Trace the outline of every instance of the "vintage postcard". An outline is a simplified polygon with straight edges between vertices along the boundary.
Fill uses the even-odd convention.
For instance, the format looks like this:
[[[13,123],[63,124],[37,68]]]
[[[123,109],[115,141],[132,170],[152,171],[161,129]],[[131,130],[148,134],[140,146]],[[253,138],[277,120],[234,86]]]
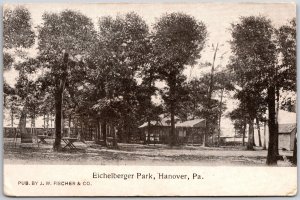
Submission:
[[[100,4],[4,4],[3,9],[3,104],[4,192],[6,196],[294,196],[297,192],[296,52],[296,5],[292,3],[210,3]]]

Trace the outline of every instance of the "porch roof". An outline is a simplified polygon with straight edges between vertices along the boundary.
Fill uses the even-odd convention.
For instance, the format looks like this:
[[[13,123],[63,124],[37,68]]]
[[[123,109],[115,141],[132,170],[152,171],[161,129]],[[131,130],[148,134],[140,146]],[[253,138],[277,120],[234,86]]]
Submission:
[[[150,125],[153,126],[170,126],[168,124],[163,122],[157,121],[150,121]],[[149,127],[148,126],[148,122],[145,122],[145,123],[138,127],[139,128]]]
[[[206,120],[204,119],[193,119],[195,120],[191,120],[185,121],[181,123],[176,124],[176,127],[199,127],[201,126],[201,122],[203,122]]]
[[[296,124],[294,123],[288,123],[286,124],[279,124],[278,127],[278,132],[281,133],[290,133],[296,128]]]

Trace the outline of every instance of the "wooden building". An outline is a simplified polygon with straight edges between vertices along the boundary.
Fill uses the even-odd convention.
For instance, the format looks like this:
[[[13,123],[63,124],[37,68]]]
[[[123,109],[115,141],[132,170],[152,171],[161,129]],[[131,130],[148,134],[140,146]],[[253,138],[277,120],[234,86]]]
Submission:
[[[191,120],[179,123],[179,119],[176,119],[175,132],[177,140],[177,143],[182,144],[188,144],[186,143],[195,144],[201,144],[203,139],[203,135],[205,124],[205,120],[203,119],[199,119]],[[160,143],[165,144],[169,143],[169,136],[171,132],[171,126],[170,121],[168,118],[164,118],[158,121],[151,121],[150,123],[150,127],[148,127],[148,123],[147,122],[141,125],[139,128],[143,137],[144,143],[152,143],[156,144]]]
[[[185,121],[181,123],[176,124],[176,131],[178,135],[178,142],[181,144],[202,144],[203,142],[203,137],[205,129],[205,120],[203,119],[195,119],[193,120]]]
[[[294,142],[296,135],[296,124],[294,123],[291,123],[287,124],[279,124],[278,129],[278,147],[279,149],[283,149],[293,151],[294,149]]]
[[[141,131],[144,142],[145,143],[155,143],[153,144],[160,143],[168,143],[168,138],[171,130],[171,126],[170,122],[167,118],[163,118],[163,119],[155,121],[150,121],[150,126],[148,126],[148,122],[146,122],[139,127],[140,131]]]

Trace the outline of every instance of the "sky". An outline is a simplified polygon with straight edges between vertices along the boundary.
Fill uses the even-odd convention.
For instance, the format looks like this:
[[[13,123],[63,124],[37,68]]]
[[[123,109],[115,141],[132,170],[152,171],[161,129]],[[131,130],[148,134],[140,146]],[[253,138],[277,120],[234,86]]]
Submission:
[[[96,29],[96,24],[99,18],[105,16],[115,16],[119,14],[124,14],[133,11],[140,15],[145,21],[151,27],[159,17],[166,13],[177,12],[182,12],[195,17],[198,21],[202,21],[206,26],[209,35],[204,49],[201,53],[201,57],[198,63],[212,62],[213,56],[212,46],[218,43],[219,45],[219,50],[217,53],[216,65],[220,65],[220,68],[224,68],[230,55],[230,46],[228,42],[231,40],[230,28],[232,23],[237,23],[242,15],[243,16],[257,15],[265,16],[270,19],[275,27],[287,24],[289,20],[296,16],[296,4],[292,3],[271,3],[267,4],[257,3],[180,3],[173,4],[167,3],[141,4],[128,4],[124,3],[120,4],[106,4],[102,3],[94,4],[51,4],[41,3],[39,4],[27,4],[25,5],[29,10],[32,16],[32,22],[34,27],[42,23],[42,16],[44,12],[52,12],[56,13],[66,9],[70,9],[79,11],[93,20]],[[201,68],[199,64],[194,65],[196,66],[186,68],[184,74],[189,78],[200,76],[204,72],[208,72],[211,68]],[[12,70],[8,73],[4,73],[5,80],[10,83],[14,83],[17,75]],[[227,102],[229,107],[233,107],[237,102]],[[16,5],[3,5],[5,6],[11,7]],[[36,52],[34,49],[30,52],[33,54]],[[219,58],[223,54],[223,59]]]

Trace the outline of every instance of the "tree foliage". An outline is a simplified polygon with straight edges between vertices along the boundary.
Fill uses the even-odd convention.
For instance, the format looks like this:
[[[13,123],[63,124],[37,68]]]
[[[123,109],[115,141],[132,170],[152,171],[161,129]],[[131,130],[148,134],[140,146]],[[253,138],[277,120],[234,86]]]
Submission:
[[[175,135],[175,120],[174,120],[176,108],[180,99],[183,95],[181,94],[182,90],[182,85],[185,79],[182,73],[185,65],[191,65],[195,64],[195,61],[200,58],[200,53],[204,46],[207,35],[206,26],[201,22],[199,22],[190,16],[182,13],[173,13],[164,15],[158,20],[154,26],[153,37],[153,50],[156,57],[156,63],[158,66],[158,72],[160,79],[165,81],[169,87],[164,90],[163,98],[167,106],[171,116],[171,139],[170,144],[174,145],[176,140]]]
[[[284,90],[296,91],[296,20],[295,18],[290,21],[288,25],[284,25],[279,28],[276,32],[278,46],[278,50],[281,54],[281,63],[279,63],[279,67],[280,69],[278,78],[278,82]]]
[[[89,18],[78,12],[69,10],[64,10],[58,14],[56,13],[47,13],[43,14],[43,24],[38,27],[38,47],[39,53],[38,58],[40,63],[40,67],[48,69],[44,76],[46,85],[48,85],[54,95],[55,107],[56,137],[54,147],[56,149],[60,149],[61,129],[61,124],[63,104],[63,94],[70,72],[83,67],[82,63],[88,56],[88,50],[90,46],[92,46],[95,41],[96,35],[93,24]]]
[[[205,24],[184,13],[173,13],[161,15],[151,28],[140,16],[133,12],[122,15],[101,17],[94,28],[92,20],[78,11],[64,10],[58,13],[44,13],[42,17],[43,22],[37,26],[37,38],[32,26],[30,12],[24,7],[4,10],[4,68],[8,69],[13,66],[20,73],[14,88],[4,83],[5,107],[10,109],[12,118],[20,111],[19,107],[23,106],[22,117],[28,115],[33,119],[38,115],[55,114],[56,134],[54,148],[59,149],[63,130],[62,119],[68,118],[69,126],[81,126],[83,135],[85,126],[97,129],[97,136],[101,132],[105,141],[107,127],[114,126],[118,135],[114,135],[114,142],[118,139],[122,141],[130,142],[132,134],[142,122],[147,121],[150,128],[150,121],[159,119],[159,115],[167,111],[171,119],[171,145],[175,145],[175,114],[183,121],[196,118],[204,118],[210,124],[208,132],[213,134],[220,121],[226,106],[223,100],[224,91],[236,90],[235,98],[240,100],[239,107],[230,114],[231,119],[235,121],[236,128],[245,129],[247,123],[251,126],[255,118],[262,119],[268,108],[269,114],[269,125],[272,133],[270,141],[271,152],[275,149],[277,131],[275,117],[275,92],[281,90],[296,91],[296,19],[291,20],[289,24],[282,26],[276,30],[269,19],[259,16],[241,17],[239,21],[231,26],[232,40],[230,41],[232,53],[228,67],[225,71],[217,71],[214,67],[218,44],[215,50],[214,61],[205,65],[212,67],[212,72],[188,81],[183,72],[186,66],[194,66],[199,60],[208,35]],[[29,59],[22,51],[30,48],[37,44],[37,56]],[[156,96],[162,97],[162,105],[155,104],[152,99]],[[159,80],[167,85],[160,89],[155,86]],[[15,62],[17,57],[21,58],[20,63]],[[285,106],[291,107],[288,99]],[[274,162],[274,156],[270,162]]]
[[[19,6],[12,10],[11,8],[4,9],[3,24],[3,32],[4,42],[3,46],[8,49],[21,47],[23,48],[27,48],[31,47],[34,43],[35,39],[35,34],[32,28],[31,17],[31,15],[29,11],[24,7]]]
[[[249,117],[249,128],[248,149],[253,149],[253,130],[254,132],[253,124],[254,118],[260,113],[264,113],[267,104],[268,110],[269,130],[270,134],[268,154],[267,163],[271,165],[277,163],[278,141],[278,125],[276,121],[276,90],[279,91],[280,87],[279,79],[281,71],[280,66],[278,64],[278,53],[276,44],[275,29],[272,25],[270,20],[261,16],[252,16],[248,17],[242,17],[239,23],[232,25],[232,36],[231,47],[234,55],[231,59],[231,63],[230,67],[236,75],[237,79],[236,82],[241,88],[237,95],[241,102]]]

